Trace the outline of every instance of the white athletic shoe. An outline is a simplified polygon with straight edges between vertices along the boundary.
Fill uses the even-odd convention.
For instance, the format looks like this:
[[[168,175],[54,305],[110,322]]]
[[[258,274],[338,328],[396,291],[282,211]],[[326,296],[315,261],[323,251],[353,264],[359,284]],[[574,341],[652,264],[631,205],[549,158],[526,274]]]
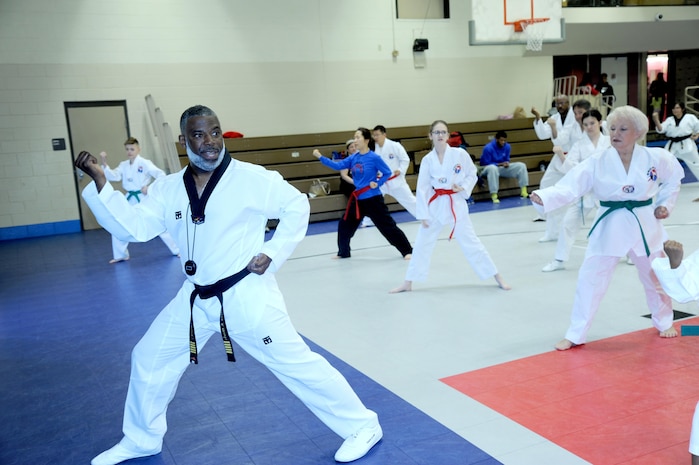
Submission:
[[[148,451],[136,450],[131,449],[119,442],[113,447],[103,452],[91,460],[91,465],[115,465],[127,460],[154,455],[160,453],[161,450]]]
[[[546,265],[542,268],[542,272],[551,272],[565,269],[564,262],[557,260],[554,259],[553,261]]]
[[[383,435],[381,428],[377,421],[375,425],[364,427],[346,439],[336,453],[334,459],[338,462],[351,462],[357,460],[367,454],[372,447],[382,439]]]

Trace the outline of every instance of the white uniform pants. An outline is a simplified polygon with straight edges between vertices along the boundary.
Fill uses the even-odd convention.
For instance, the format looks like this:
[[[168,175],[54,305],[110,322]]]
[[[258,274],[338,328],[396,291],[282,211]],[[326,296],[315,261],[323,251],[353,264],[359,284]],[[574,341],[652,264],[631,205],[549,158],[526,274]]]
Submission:
[[[584,218],[590,215],[589,213],[596,211],[597,206],[589,207],[585,207],[582,199],[569,206],[566,210],[560,225],[560,229],[554,258],[560,261],[568,261],[570,252],[574,244],[576,236],[584,222]]]
[[[118,239],[114,236],[112,236],[112,240],[113,258],[116,260],[123,260],[129,258],[128,246],[129,242],[125,242]],[[177,255],[180,253],[179,249],[171,235],[167,231],[159,236],[164,243],[173,255]]]
[[[528,173],[526,165],[521,162],[512,162],[508,167],[493,165],[488,165],[484,167],[481,176],[486,176],[490,194],[496,194],[499,190],[499,178],[517,178],[519,188],[526,187],[528,184]]]
[[[685,162],[690,170],[697,179],[699,179],[699,154],[696,142],[690,138],[680,142],[668,143],[665,148],[675,155],[676,158]]]
[[[249,315],[244,308],[236,308],[227,302],[224,294],[227,324],[231,338],[244,350],[264,365],[323,422],[340,437],[346,438],[368,424],[377,422],[377,415],[363,405],[343,376],[322,357],[311,351],[295,330],[289,319],[285,308],[278,308],[268,305],[262,315]],[[194,286],[187,282],[172,301],[162,310],[133,350],[130,381],[126,400],[123,424],[124,437],[143,452],[161,450],[163,438],[167,428],[166,413],[168,405],[173,398],[180,378],[189,365],[189,296]],[[219,301],[215,297],[207,300],[195,300],[194,321],[197,344],[200,350],[209,338],[220,331],[219,321],[220,309]],[[219,335],[220,357],[227,357]],[[237,324],[246,330],[236,333]],[[225,379],[221,379],[222,388],[225,388]],[[228,376],[224,371],[221,378]]]
[[[551,240],[557,239],[559,233],[561,221],[562,221],[567,209],[565,206],[546,213],[545,218],[546,221],[545,236]],[[565,175],[561,170],[562,163],[560,159],[557,155],[554,155],[540,182],[540,188],[543,189],[554,185]]]
[[[587,334],[593,319],[606,292],[613,273],[619,261],[619,256],[592,256],[586,257],[579,271],[575,300],[571,317],[571,324],[564,338],[576,344],[586,343]],[[650,310],[653,326],[660,331],[668,330],[673,324],[673,314],[671,298],[665,294],[657,278],[651,268],[650,263],[656,257],[661,256],[661,252],[652,253],[650,257],[638,256],[631,250],[628,255],[636,267],[640,279],[645,291],[647,303]]]
[[[459,244],[465,257],[480,279],[487,279],[497,274],[497,269],[486,249],[474,232],[470,218],[468,214],[462,214],[463,218],[458,219],[453,237]],[[431,220],[429,228],[420,225],[409,264],[405,279],[409,281],[425,281],[428,276],[432,253],[441,231],[445,225]],[[447,225],[450,229],[453,223]]]
[[[401,205],[414,217],[416,216],[416,200],[415,196],[404,178],[399,177],[387,182],[381,186],[381,191],[384,195],[388,194],[395,198],[397,202]]]
[[[694,455],[699,456],[699,403],[697,403],[694,413],[693,418],[690,437],[689,446],[689,452]]]

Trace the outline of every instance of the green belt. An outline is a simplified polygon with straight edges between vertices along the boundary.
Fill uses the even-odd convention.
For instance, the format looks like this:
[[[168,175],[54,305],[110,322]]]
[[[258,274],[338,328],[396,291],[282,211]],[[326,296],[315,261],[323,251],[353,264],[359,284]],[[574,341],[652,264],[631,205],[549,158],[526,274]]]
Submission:
[[[138,203],[139,202],[140,204],[140,198],[139,196],[141,193],[140,189],[139,191],[128,191],[127,201],[131,199],[129,198],[135,197]]]
[[[649,248],[640,222],[633,209],[637,207],[647,206],[652,204],[652,199],[648,199],[643,201],[636,201],[632,200],[624,201],[600,201],[600,206],[608,208],[595,222],[589,232],[587,237],[589,237],[599,222],[613,211],[624,208],[631,212],[638,223],[647,256],[650,256]]]

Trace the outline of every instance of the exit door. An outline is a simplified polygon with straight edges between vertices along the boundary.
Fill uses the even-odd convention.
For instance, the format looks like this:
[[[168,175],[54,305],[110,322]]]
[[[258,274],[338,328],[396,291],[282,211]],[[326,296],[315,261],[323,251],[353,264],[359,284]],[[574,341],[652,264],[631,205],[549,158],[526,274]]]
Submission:
[[[120,101],[90,102],[65,102],[64,105],[71,145],[72,158],[73,162],[81,151],[88,151],[100,161],[99,153],[103,151],[107,152],[109,165],[114,167],[125,158],[124,143],[130,135],[127,112],[126,100]],[[76,187],[78,194],[82,230],[100,229],[100,226],[80,194],[85,187],[91,182],[91,178],[80,171],[76,169]],[[121,188],[116,184],[114,188]]]

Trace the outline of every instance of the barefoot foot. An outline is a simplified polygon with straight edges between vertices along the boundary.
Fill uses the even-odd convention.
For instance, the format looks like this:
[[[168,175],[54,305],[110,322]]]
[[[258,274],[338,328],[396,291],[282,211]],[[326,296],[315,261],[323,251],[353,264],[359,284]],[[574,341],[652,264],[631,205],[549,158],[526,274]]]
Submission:
[[[407,254],[403,256],[404,260],[409,261],[411,259],[412,255],[413,254]]]
[[[662,338],[673,338],[678,336],[678,332],[673,326],[668,329],[664,331],[659,332],[659,336]]]
[[[408,292],[412,290],[412,282],[410,281],[405,281],[402,285],[389,291],[392,294],[404,292]]]
[[[499,287],[504,290],[511,290],[511,286],[504,281],[502,277],[501,277],[498,272],[494,277]]]
[[[126,258],[117,259],[113,259],[109,261],[109,264],[113,264],[118,263],[124,261],[128,261],[130,257],[126,257]]]
[[[555,345],[555,349],[559,351],[564,351],[581,345],[583,344],[576,344],[571,341],[566,339],[563,339],[556,344]]]

